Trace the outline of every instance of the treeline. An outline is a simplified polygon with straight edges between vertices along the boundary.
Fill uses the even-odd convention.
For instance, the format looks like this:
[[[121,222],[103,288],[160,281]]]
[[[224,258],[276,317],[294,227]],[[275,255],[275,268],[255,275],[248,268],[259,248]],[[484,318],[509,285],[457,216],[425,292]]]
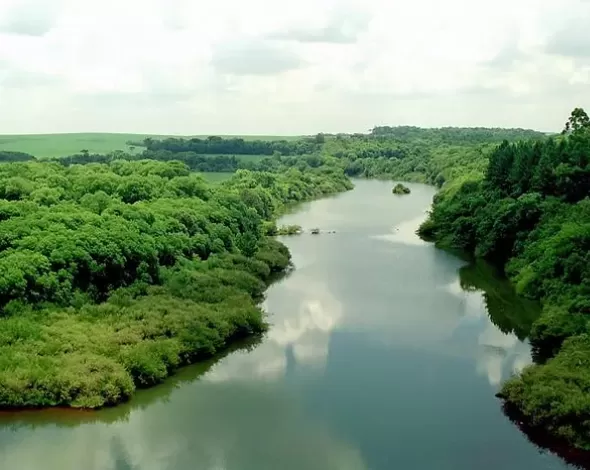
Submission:
[[[64,165],[98,163],[106,163],[123,158],[129,160],[151,159],[161,161],[182,161],[192,170],[202,172],[234,172],[239,169],[258,171],[273,167],[277,158],[298,157],[313,161],[326,156],[337,158],[347,175],[352,177],[391,178],[441,185],[446,181],[454,180],[458,169],[467,166],[479,174],[483,171],[493,144],[503,139],[515,141],[523,137],[538,139],[543,137],[542,133],[518,129],[455,128],[427,129],[406,126],[398,127],[375,127],[369,134],[320,134],[291,141],[281,140],[247,140],[239,138],[224,138],[212,136],[204,139],[169,138],[161,140],[149,138],[141,142],[128,143],[146,149],[138,154],[128,154],[118,151],[105,155],[82,152],[78,154],[55,159]]]
[[[35,157],[29,154],[23,152],[13,151],[0,151],[0,162],[18,162],[35,160]]]
[[[168,138],[160,140],[146,137],[142,142],[131,143],[134,145],[141,146],[152,152],[165,151],[176,153],[191,152],[202,155],[272,155],[278,153],[285,155],[299,155],[311,153],[318,150],[319,143],[314,138],[303,138],[290,141],[284,140],[246,140],[242,138],[226,138],[211,136],[205,139],[197,138]]]
[[[533,326],[530,336],[537,363],[506,383],[501,393],[509,405],[519,411],[532,425],[540,427],[583,448],[590,449],[590,323],[590,126],[586,115],[574,112],[568,123],[566,135],[538,141],[503,143],[492,152],[487,169],[482,177],[471,176],[461,183],[444,188],[437,199],[429,219],[421,226],[421,233],[436,240],[439,244],[463,249],[503,266],[520,294],[543,302],[543,313]]]
[[[86,152],[51,160],[64,166],[93,164],[97,163],[108,164],[121,160],[132,161],[154,160],[164,162],[179,162],[187,166],[191,170],[197,172],[234,172],[240,169],[255,171],[266,171],[279,172],[285,168],[295,167],[302,171],[311,168],[317,168],[321,167],[332,168],[341,164],[327,154],[321,155],[316,153],[298,156],[285,156],[277,155],[268,157],[248,159],[239,158],[235,156],[221,155],[216,156],[200,155],[190,152],[175,153],[168,151],[161,151],[155,152],[147,151],[141,154],[129,154],[119,151],[106,154],[91,154]]]
[[[489,154],[494,148],[493,140],[485,142],[474,138],[461,143],[448,144],[434,137],[429,129],[411,128],[415,130],[416,138],[401,139],[385,137],[360,136],[342,137],[327,140],[321,152],[338,158],[342,165],[346,174],[352,177],[399,179],[442,186],[446,181],[454,180],[468,168],[470,172],[482,174],[486,167]],[[506,132],[505,136],[516,138],[517,133]]]
[[[261,332],[267,327],[258,304],[268,283],[289,265],[289,252],[284,246],[267,236],[277,231],[273,219],[289,204],[349,189],[350,183],[339,168],[327,162],[319,169],[281,167],[277,173],[238,171],[231,180],[212,187],[181,162],[135,161],[118,160],[107,164],[74,165],[67,167],[54,162],[11,163],[0,166],[0,407],[60,406],[95,407],[117,403],[131,396],[136,387],[148,386],[164,379],[182,364],[208,357],[238,338]]]
[[[564,139],[549,139],[538,142],[524,142],[516,144],[503,143],[491,156],[486,176],[486,180],[491,188],[498,190],[504,196],[517,198],[526,193],[539,193],[545,196],[554,196],[569,202],[576,202],[590,195],[590,180],[588,166],[590,161],[589,154],[589,140],[586,132],[577,132]]]
[[[422,128],[411,126],[399,126],[395,127],[385,126],[377,126],[371,130],[371,135],[377,137],[383,137],[404,142],[415,142],[423,140],[448,144],[461,144],[500,143],[505,140],[511,141],[520,140],[538,139],[542,138],[546,135],[535,130],[521,129],[485,128],[481,127],[469,128],[454,127],[432,128]]]
[[[53,159],[53,161],[57,162],[65,166],[76,165],[84,165],[94,163],[108,164],[114,161],[118,160],[139,161],[148,159],[165,162],[172,161],[179,161],[183,163],[191,170],[197,172],[234,172],[240,169],[248,169],[249,165],[233,155],[200,155],[193,152],[184,152],[176,153],[166,150],[159,151],[145,151],[139,154],[131,154],[120,151],[117,151],[106,154],[91,154],[86,152]]]

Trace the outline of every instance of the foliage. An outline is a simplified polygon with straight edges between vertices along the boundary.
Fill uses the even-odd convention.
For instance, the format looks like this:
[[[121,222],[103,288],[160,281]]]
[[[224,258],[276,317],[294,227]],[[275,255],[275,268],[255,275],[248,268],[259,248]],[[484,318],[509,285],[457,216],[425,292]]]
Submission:
[[[4,151],[0,150],[0,162],[10,162],[27,161],[36,159],[31,155],[23,152],[13,151]]]
[[[372,129],[371,135],[381,137],[393,138],[400,141],[413,142],[421,140],[435,141],[448,144],[494,142],[499,143],[505,140],[520,140],[540,138],[543,134],[534,130],[522,129],[482,128],[471,128],[449,127],[425,129],[412,126],[400,126],[396,127],[384,126],[379,126]]]
[[[291,204],[352,187],[340,168],[327,162],[322,168],[278,166],[274,172],[240,170],[230,179],[212,186],[179,161],[129,160],[116,159],[107,164],[65,165],[50,161],[0,164],[0,405],[4,407],[54,406],[95,407],[114,404],[128,398],[136,388],[159,383],[181,365],[208,357],[238,338],[261,333],[266,327],[261,310],[257,307],[269,283],[290,265],[290,254],[284,245],[265,236],[275,217]]]
[[[285,225],[287,226],[283,226],[279,227],[276,233],[278,235],[284,236],[289,235],[297,235],[302,233],[302,227],[299,225]]]
[[[61,164],[67,166],[78,164],[84,165],[95,163],[109,164],[117,160],[138,161],[149,159],[165,162],[174,161],[183,163],[191,170],[198,172],[234,172],[240,169],[246,169],[254,171],[270,171],[277,172],[286,167],[295,167],[302,171],[309,168],[330,167],[334,165],[334,161],[327,156],[316,153],[303,155],[283,156],[278,151],[271,155],[262,154],[214,155],[182,150],[184,148],[180,145],[171,147],[173,151],[167,148],[154,150],[146,150],[142,153],[131,154],[119,151],[102,154],[92,154],[84,152],[53,159]],[[319,150],[320,146],[315,143],[311,146],[303,147],[296,151],[312,151]],[[305,141],[284,141],[294,147]],[[255,147],[242,149],[242,151],[257,151]],[[282,141],[273,141],[268,144],[277,145]],[[258,141],[242,141],[246,143],[255,143]],[[181,138],[174,141],[185,142]]]
[[[78,153],[85,149],[90,154],[105,154],[117,151],[121,151],[132,154],[143,151],[143,141],[148,137],[155,140],[165,139],[172,136],[156,135],[113,133],[67,133],[63,134],[38,134],[16,135],[0,135],[0,151],[18,151],[25,152],[40,159],[61,157]],[[301,136],[242,136],[243,140],[265,140],[269,141],[282,140],[299,140]]]
[[[401,195],[410,194],[411,190],[407,187],[404,185],[400,183],[399,183],[392,189],[392,193],[394,194]]]
[[[544,365],[535,365],[524,370],[521,375],[510,380],[504,385],[501,395],[511,404],[517,407],[533,426],[542,427],[557,437],[563,438],[578,447],[590,449],[588,438],[590,431],[590,338],[587,333],[567,339],[557,356]]]
[[[77,164],[103,163],[108,164],[114,161],[122,159],[129,160],[142,160],[146,159],[155,160],[166,162],[171,161],[178,161],[187,165],[191,170],[199,172],[235,172],[241,165],[241,160],[232,155],[202,155],[191,152],[172,152],[168,150],[160,150],[156,151],[145,151],[141,153],[132,154],[120,152],[113,152],[105,154],[94,154],[80,153],[59,157],[54,160],[66,166]]]
[[[398,179],[433,184],[440,187],[447,181],[452,181],[467,174],[479,176],[485,171],[488,153],[493,149],[493,144],[503,140],[514,141],[525,136],[532,139],[539,139],[543,137],[541,133],[516,129],[490,129],[480,128],[468,129],[458,128],[424,129],[413,127],[384,127],[374,128],[370,134],[339,135],[326,141],[322,148],[323,152],[340,160],[348,176]]]
[[[491,152],[488,166],[483,175],[446,185],[436,199],[433,211],[420,229],[421,235],[436,239],[438,244],[466,250],[504,267],[519,294],[544,302],[542,315],[532,326],[530,338],[538,365],[533,366],[504,385],[502,396],[535,425],[544,427],[548,431],[581,447],[590,448],[589,430],[590,410],[587,398],[590,390],[590,365],[588,361],[590,324],[590,188],[590,125],[583,110],[575,109],[563,136],[513,143],[504,142]]]
[[[64,165],[98,163],[107,163],[119,159],[134,160],[149,159],[163,161],[179,160],[186,164],[191,170],[205,172],[234,172],[239,169],[249,169],[255,171],[269,171],[281,166],[311,167],[316,168],[326,164],[325,157],[336,158],[348,176],[357,176],[401,179],[441,185],[446,181],[453,180],[467,169],[476,175],[484,172],[487,155],[493,148],[491,144],[505,140],[514,141],[523,137],[539,139],[544,135],[537,132],[518,129],[453,128],[427,129],[412,127],[377,127],[368,134],[334,135],[319,134],[314,137],[294,139],[265,139],[225,138],[213,136],[205,138],[159,138],[153,137],[136,141],[135,148],[146,148],[142,153],[121,152],[60,154],[57,160]]]
[[[590,119],[585,111],[581,108],[575,108],[572,112],[570,117],[566,123],[562,134],[576,133],[584,129],[590,129]]]
[[[314,139],[300,139],[292,141],[284,140],[246,140],[242,138],[224,138],[217,136],[210,136],[204,139],[200,138],[169,138],[162,140],[156,140],[148,137],[140,144],[151,152],[166,151],[177,153],[191,152],[195,154],[206,155],[272,155],[276,153],[287,155],[298,155],[312,153],[322,141],[318,142]]]

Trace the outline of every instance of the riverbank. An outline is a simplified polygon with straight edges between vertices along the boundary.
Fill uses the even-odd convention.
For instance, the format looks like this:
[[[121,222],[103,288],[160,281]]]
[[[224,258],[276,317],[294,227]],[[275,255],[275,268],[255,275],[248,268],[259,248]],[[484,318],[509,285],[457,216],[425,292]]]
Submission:
[[[443,191],[436,199],[429,219],[421,226],[421,234],[436,241],[440,245],[456,247],[490,260],[503,267],[520,295],[543,302],[543,314],[533,325],[530,338],[535,354],[536,365],[531,366],[505,383],[499,396],[520,413],[529,428],[538,428],[555,437],[581,449],[590,450],[590,361],[590,331],[588,322],[590,285],[590,205],[588,199],[588,170],[584,163],[590,143],[590,134],[583,130],[558,139],[516,144],[502,144],[492,154],[485,174],[453,186],[453,191]]]
[[[17,163],[0,165],[0,179],[4,193],[0,195],[0,273],[0,408],[68,406],[88,409],[114,405],[128,399],[138,389],[159,383],[182,366],[208,358],[242,338],[263,333],[268,328],[259,305],[269,284],[289,266],[290,254],[284,245],[264,235],[274,226],[274,218],[292,204],[349,189],[350,183],[339,169],[284,169],[276,173],[239,171],[230,181],[211,186],[180,162],[118,161],[105,165],[63,167],[52,163]]]

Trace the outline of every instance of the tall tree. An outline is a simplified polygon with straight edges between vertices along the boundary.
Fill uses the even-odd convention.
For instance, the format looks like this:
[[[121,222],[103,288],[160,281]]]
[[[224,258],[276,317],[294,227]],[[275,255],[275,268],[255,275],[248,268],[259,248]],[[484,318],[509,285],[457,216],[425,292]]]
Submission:
[[[569,119],[566,123],[562,134],[567,134],[576,133],[581,131],[590,129],[590,119],[586,112],[585,112],[583,108],[575,108],[572,112]]]

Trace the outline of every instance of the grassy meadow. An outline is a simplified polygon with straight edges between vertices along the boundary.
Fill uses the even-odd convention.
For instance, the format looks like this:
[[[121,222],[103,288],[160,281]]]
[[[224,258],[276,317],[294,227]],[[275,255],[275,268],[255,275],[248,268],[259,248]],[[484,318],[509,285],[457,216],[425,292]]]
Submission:
[[[127,145],[127,141],[141,141],[147,137],[158,139],[169,137],[207,137],[205,136],[178,136],[113,133],[70,133],[66,134],[42,134],[20,135],[0,135],[0,151],[18,151],[28,153],[39,158],[52,158],[74,154],[86,149],[91,153],[106,153],[117,150],[121,150],[129,152],[139,152],[141,148],[131,148]],[[224,138],[240,137],[246,140],[295,140],[301,138],[297,136],[235,136],[225,135]]]

